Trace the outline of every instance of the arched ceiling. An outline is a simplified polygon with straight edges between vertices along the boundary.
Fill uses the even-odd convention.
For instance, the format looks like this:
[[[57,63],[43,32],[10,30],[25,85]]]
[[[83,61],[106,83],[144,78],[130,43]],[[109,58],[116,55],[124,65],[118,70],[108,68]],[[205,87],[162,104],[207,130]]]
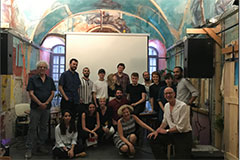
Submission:
[[[153,39],[157,39],[161,40],[165,44],[172,44],[175,38],[171,32],[171,31],[176,32],[174,28],[170,26],[168,21],[166,17],[157,4],[152,1],[148,0],[113,0],[78,0],[60,0],[52,5],[51,10],[40,22],[37,27],[35,31],[33,41],[37,43],[40,43],[45,35],[55,28],[64,21],[68,21],[76,20],[79,15],[97,14],[101,15],[101,13],[105,11],[110,13],[115,11],[119,13],[129,29],[131,33],[149,33],[152,40]],[[71,31],[71,26],[64,29],[62,29],[62,33],[69,31]]]
[[[214,1],[190,0],[57,0],[53,0],[50,4],[44,3],[46,9],[37,23],[29,27],[27,31],[26,31],[32,41],[37,44],[41,44],[44,38],[50,33],[64,34],[66,32],[87,32],[91,30],[95,30],[94,27],[102,28],[103,27],[113,29],[114,26],[119,32],[138,33],[150,33],[150,39],[157,39],[163,42],[167,48],[185,35],[185,28],[190,27],[199,26],[205,24],[207,20],[217,15],[217,7],[222,7],[223,3],[228,1],[228,3],[233,0],[218,0]],[[14,0],[17,1],[22,2],[19,0]]]

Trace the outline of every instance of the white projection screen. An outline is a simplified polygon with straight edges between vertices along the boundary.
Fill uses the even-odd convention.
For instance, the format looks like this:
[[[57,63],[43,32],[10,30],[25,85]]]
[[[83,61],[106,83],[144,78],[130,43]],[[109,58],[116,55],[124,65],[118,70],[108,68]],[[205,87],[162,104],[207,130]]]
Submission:
[[[69,60],[72,58],[76,58],[79,62],[77,71],[81,78],[82,74],[82,70],[85,66],[89,67],[90,71],[90,80],[95,81],[99,78],[97,73],[100,68],[105,69],[106,73],[105,80],[108,74],[117,72],[117,63],[124,63],[126,67],[124,71],[126,73],[130,76],[132,72],[138,72],[140,77],[140,84],[142,81],[142,73],[147,70],[148,44],[148,34],[140,34],[102,33],[86,33],[66,32],[66,69],[70,68],[69,67]]]

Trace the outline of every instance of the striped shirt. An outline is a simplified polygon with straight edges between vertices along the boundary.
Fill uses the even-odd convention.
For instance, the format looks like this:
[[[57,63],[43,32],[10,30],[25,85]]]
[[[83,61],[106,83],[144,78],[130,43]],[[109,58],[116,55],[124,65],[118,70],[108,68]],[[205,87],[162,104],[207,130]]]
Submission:
[[[92,102],[92,94],[93,82],[90,80],[85,80],[83,77],[79,80],[81,81],[80,92],[80,102],[84,103],[85,104],[93,103]]]
[[[129,120],[126,122],[125,123],[122,117],[121,120],[120,119],[122,125],[123,133],[124,137],[126,137],[131,134],[134,133],[136,128],[135,127],[135,119],[131,116]]]
[[[136,128],[135,123],[135,119],[131,116],[129,120],[126,123],[123,119],[123,118],[120,119],[121,125],[122,123],[123,136],[129,140],[129,136],[135,132]],[[123,141],[120,137],[118,133],[119,132],[116,132],[113,137],[113,140],[115,145],[119,150],[124,144],[125,146],[125,142],[123,142]]]

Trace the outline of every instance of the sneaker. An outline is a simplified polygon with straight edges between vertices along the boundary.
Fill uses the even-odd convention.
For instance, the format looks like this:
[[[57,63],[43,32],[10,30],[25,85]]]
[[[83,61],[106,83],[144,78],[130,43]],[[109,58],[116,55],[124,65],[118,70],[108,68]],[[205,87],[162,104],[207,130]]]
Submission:
[[[49,149],[48,151],[45,147],[41,146],[38,148],[38,150],[39,152],[47,154],[48,152],[49,154]]]
[[[87,156],[87,153],[86,152],[82,152],[75,155],[77,157],[83,157]]]
[[[32,156],[32,151],[31,150],[27,150],[25,153],[25,157],[26,159],[30,159]]]

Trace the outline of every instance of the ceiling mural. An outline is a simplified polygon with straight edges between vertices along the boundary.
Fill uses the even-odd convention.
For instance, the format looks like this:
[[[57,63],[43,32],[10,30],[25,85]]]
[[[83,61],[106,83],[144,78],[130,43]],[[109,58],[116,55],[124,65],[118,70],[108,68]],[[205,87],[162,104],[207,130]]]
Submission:
[[[21,0],[1,0],[1,26],[8,26],[11,30],[15,31],[36,44],[41,44],[44,38],[50,33],[64,34],[66,32],[79,32],[100,31],[104,29],[111,30],[114,32],[129,33],[150,33],[150,39],[158,39],[167,47],[171,46],[174,43],[185,36],[185,30],[189,27],[198,27],[203,25],[211,18],[222,13],[227,9],[232,6],[233,0],[213,0],[209,1],[199,0],[43,0],[39,1],[25,0],[23,4]]]

